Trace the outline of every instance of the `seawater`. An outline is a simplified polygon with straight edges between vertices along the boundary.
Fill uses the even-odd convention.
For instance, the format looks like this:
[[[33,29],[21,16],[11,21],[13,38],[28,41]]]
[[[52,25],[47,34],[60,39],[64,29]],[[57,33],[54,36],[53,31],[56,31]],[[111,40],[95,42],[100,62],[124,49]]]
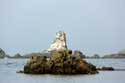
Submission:
[[[17,70],[23,69],[24,64],[27,62],[27,59],[11,59],[5,58],[7,59],[0,59],[0,83],[125,83],[125,71],[101,71],[97,74],[93,75],[51,75],[47,74],[43,75],[34,75],[26,74],[16,73]],[[88,63],[89,62],[97,66],[98,67],[107,66],[111,66],[117,69],[125,69],[125,59],[86,59]]]

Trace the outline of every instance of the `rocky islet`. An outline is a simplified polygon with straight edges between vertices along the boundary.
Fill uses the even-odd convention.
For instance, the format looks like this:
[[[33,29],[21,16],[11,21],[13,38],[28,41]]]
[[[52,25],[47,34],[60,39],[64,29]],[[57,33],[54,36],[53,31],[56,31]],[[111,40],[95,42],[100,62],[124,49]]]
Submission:
[[[25,66],[24,67],[24,73],[31,74],[94,74],[98,73],[97,68],[96,70],[96,66],[92,65],[93,64],[88,63],[84,60],[81,58],[79,54],[75,55],[73,54],[71,50],[65,49],[67,50],[63,50],[53,51],[51,53],[51,57],[49,58],[44,57],[46,56],[32,56]]]
[[[82,58],[81,57],[81,52],[77,51],[73,51],[68,49],[67,47],[66,40],[66,36],[64,32],[59,31],[59,32],[56,33],[56,37],[54,41],[50,46],[50,48],[46,50],[50,55],[50,57],[48,58],[45,56],[41,56],[35,55],[29,58],[31,59],[25,64],[24,69],[24,73],[29,74],[94,74],[98,73],[97,69],[95,68],[97,67],[87,62]]]

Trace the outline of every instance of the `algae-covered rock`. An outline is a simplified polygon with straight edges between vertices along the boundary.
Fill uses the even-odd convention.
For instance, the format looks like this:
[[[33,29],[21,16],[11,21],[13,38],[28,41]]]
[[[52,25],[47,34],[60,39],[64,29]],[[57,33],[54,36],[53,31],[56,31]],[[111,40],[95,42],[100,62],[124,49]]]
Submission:
[[[25,66],[24,67],[24,73],[39,74],[94,74],[98,72],[95,66],[89,63],[88,63],[79,56],[79,54],[77,54],[75,55],[72,51],[72,50],[65,49],[65,50],[63,49],[61,49],[57,51],[52,51],[51,53],[51,57],[49,58],[47,58],[43,56],[32,56]]]

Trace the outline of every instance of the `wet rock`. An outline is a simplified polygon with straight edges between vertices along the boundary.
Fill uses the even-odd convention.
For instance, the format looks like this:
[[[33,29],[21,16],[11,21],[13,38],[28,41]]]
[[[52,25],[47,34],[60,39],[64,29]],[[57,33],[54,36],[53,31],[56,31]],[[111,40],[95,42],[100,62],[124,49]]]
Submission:
[[[98,70],[107,71],[112,71],[116,70],[112,67],[107,67],[103,66],[102,68],[97,68]]]
[[[98,73],[98,72],[95,66],[89,63],[88,63],[84,60],[78,55],[73,54],[72,50],[70,50],[66,49],[66,50],[61,49],[57,51],[53,51],[51,52],[51,56],[48,60],[46,57],[42,56],[32,56],[25,66],[24,67],[24,73],[39,74],[48,74],[46,73],[53,74],[93,74]]]
[[[20,70],[15,73],[24,73],[24,71],[22,70]]]

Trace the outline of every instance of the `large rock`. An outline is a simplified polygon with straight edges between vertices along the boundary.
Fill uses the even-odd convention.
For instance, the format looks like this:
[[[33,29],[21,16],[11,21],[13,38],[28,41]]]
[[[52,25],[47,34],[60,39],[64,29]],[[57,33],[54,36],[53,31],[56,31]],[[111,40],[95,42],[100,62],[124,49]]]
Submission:
[[[0,47],[0,58],[4,58],[6,55],[6,54]]]
[[[91,64],[86,62],[82,57],[81,59],[81,55],[83,55],[80,51],[76,51],[72,52],[74,51],[68,49],[66,43],[66,37],[65,33],[60,31],[56,33],[56,37],[54,41],[51,45],[49,49],[48,49],[46,53],[47,53],[51,56],[47,58],[47,57],[40,54],[41,55],[32,54],[32,56],[25,66],[24,67],[24,73],[31,74],[93,74],[98,73],[98,72],[95,66]]]
[[[56,37],[52,44],[51,44],[49,49],[46,51],[51,51],[61,49],[67,49],[66,38],[66,34],[64,32],[60,31],[56,33]]]
[[[88,63],[84,60],[78,55],[74,55],[74,53],[70,50],[65,50],[61,49],[57,51],[51,51],[51,58],[47,58],[44,56],[32,56],[25,66],[24,67],[24,73],[39,74],[94,74],[98,72],[95,66],[89,63]]]

